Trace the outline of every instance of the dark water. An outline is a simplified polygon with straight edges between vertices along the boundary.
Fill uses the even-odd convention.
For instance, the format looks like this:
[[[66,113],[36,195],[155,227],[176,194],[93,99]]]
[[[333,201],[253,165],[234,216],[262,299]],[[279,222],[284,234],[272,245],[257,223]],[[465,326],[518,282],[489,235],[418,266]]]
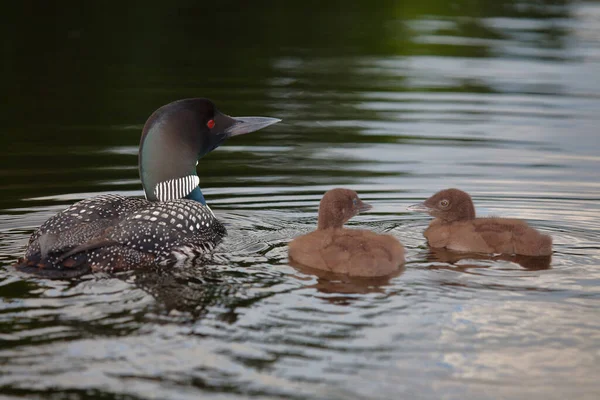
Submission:
[[[600,217],[600,2],[502,1],[447,1],[271,2],[221,1],[215,6],[168,2],[130,6],[100,2],[20,3],[3,12],[0,148],[0,392],[3,396],[32,398],[109,399],[283,398],[296,399],[597,399],[600,395]],[[207,200],[230,232],[212,265],[158,274],[144,271],[115,276],[98,274],[76,281],[49,281],[22,276],[9,267],[23,252],[30,233],[48,217],[77,200],[105,192],[142,196],[137,170],[137,146],[143,122],[154,109],[176,98],[210,96],[226,114],[275,116],[285,121],[264,131],[234,139],[199,162],[199,173]],[[408,262],[398,277],[370,282],[314,277],[286,265],[287,241],[314,228],[318,201],[325,190],[340,186],[353,188],[375,206],[373,212],[356,217],[349,225],[395,234],[407,247]],[[550,263],[514,259],[494,260],[429,251],[422,236],[429,219],[407,212],[406,207],[445,187],[459,187],[472,193],[479,213],[523,218],[554,238],[555,252]]]

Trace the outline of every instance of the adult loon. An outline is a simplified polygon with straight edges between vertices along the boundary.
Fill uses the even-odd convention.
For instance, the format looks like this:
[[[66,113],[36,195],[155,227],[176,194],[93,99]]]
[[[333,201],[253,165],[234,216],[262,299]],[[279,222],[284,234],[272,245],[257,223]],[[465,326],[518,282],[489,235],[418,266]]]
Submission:
[[[252,132],[276,123],[280,119],[261,117],[234,118],[221,113],[209,99],[191,98],[173,102],[159,108],[148,118],[143,129],[139,150],[139,171],[146,199],[126,197],[112,194],[102,195],[78,202],[48,220],[31,235],[25,256],[15,265],[19,270],[51,278],[70,277],[101,270],[111,272],[157,265],[164,265],[211,251],[220,241],[226,233],[225,227],[217,220],[205,201],[196,171],[198,160],[220,145],[228,138]]]
[[[357,277],[371,278],[389,275],[399,271],[400,265],[404,263],[404,249],[400,242],[393,236],[384,234],[377,234],[368,230],[348,229],[343,227],[344,223],[360,212],[369,210],[371,206],[361,201],[356,192],[348,189],[336,188],[325,193],[320,203],[317,230],[294,239],[289,245],[289,257],[290,263],[323,271]]]

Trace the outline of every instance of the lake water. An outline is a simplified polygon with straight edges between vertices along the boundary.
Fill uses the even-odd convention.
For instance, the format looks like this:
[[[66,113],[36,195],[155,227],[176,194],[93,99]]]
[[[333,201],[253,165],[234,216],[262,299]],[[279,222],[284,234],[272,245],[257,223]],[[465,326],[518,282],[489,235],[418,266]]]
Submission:
[[[600,2],[498,0],[487,2],[333,2],[312,6],[300,1],[260,2],[224,1],[212,8],[187,2],[114,9],[105,3],[13,5],[3,26],[2,112],[0,130],[0,387],[2,396],[45,399],[195,399],[199,398],[312,399],[598,399],[600,395],[600,131]],[[274,116],[284,121],[263,131],[231,140],[198,163],[201,185],[212,209],[230,231],[210,265],[160,273],[143,271],[118,275],[98,274],[71,281],[52,281],[24,276],[10,267],[24,251],[30,233],[46,219],[77,200],[104,193],[143,196],[137,172],[137,147],[144,120],[160,105],[184,97],[210,97],[226,114]],[[332,187],[354,188],[374,209],[353,219],[348,225],[393,234],[406,246],[408,262],[396,277],[369,282],[302,273],[287,264],[287,241],[315,228],[319,197]],[[512,258],[504,260],[429,251],[422,234],[430,218],[408,212],[406,207],[450,186],[471,192],[479,214],[523,218],[555,240],[550,263]]]

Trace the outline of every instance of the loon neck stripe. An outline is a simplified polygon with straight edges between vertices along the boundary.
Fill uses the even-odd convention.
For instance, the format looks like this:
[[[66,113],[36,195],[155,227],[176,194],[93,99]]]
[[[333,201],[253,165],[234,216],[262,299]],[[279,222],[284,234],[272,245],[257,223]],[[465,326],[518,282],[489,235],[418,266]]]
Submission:
[[[184,177],[170,180],[158,183],[154,190],[154,194],[159,201],[165,201],[184,198],[192,192],[199,184],[199,177],[195,175],[191,175]]]

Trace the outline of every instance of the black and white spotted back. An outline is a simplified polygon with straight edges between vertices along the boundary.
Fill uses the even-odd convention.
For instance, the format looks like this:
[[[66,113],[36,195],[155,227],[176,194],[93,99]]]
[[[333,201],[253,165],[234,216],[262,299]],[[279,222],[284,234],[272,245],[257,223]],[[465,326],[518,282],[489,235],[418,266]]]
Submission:
[[[162,202],[148,202],[146,206],[137,210],[126,217],[109,233],[108,238],[136,250],[156,255],[159,262],[179,259],[178,255],[185,253],[204,253],[210,251],[226,233],[224,226],[217,220],[209,207],[195,201],[186,199],[179,199]]]
[[[92,270],[114,271],[165,264],[203,255],[215,247],[226,233],[224,226],[217,220],[209,207],[193,200],[183,199],[155,202],[116,195],[102,195],[76,203],[48,220],[31,236],[25,257],[20,264],[30,269],[34,268],[50,270],[87,267]]]

